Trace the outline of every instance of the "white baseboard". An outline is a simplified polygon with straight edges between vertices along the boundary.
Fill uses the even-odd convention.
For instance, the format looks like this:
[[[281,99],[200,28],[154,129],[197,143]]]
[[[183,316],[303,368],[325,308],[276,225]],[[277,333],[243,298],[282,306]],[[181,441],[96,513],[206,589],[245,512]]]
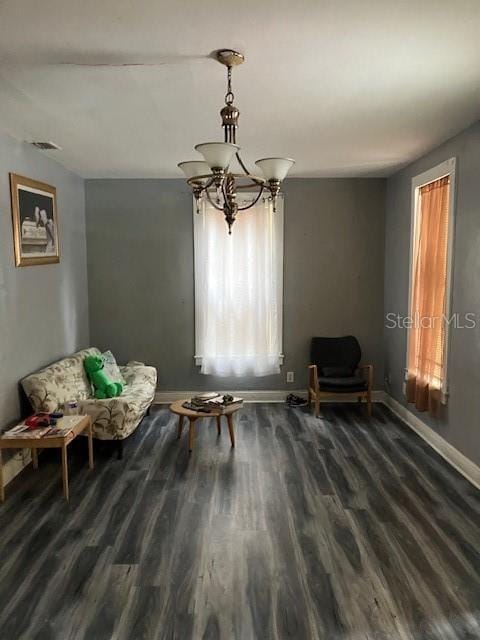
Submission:
[[[3,464],[3,481],[5,486],[15,478],[32,460],[30,449],[14,449],[14,455]],[[3,453],[4,457],[5,453]]]
[[[480,490],[480,467],[466,457],[414,414],[388,394],[385,394],[384,403],[390,409],[428,444],[473,485]]]
[[[287,395],[291,393],[297,395],[305,397],[307,393],[305,389],[293,389],[291,390],[256,390],[226,391],[223,393],[228,393],[243,398],[246,403],[284,403]],[[168,404],[178,400],[190,398],[203,392],[198,390],[196,391],[157,391],[155,395],[154,404]],[[337,395],[324,401],[337,402],[356,402],[356,399],[346,398],[341,395]],[[382,402],[384,398],[384,391],[372,391],[372,400],[375,402]]]

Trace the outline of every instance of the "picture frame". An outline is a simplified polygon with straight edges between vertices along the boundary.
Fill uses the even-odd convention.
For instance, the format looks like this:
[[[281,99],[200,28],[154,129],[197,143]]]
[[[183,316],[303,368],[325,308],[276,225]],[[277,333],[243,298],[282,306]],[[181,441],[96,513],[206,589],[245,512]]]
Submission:
[[[58,222],[56,195],[56,188],[45,183],[12,173],[10,174],[11,203],[15,258],[16,267],[56,263],[60,261]]]

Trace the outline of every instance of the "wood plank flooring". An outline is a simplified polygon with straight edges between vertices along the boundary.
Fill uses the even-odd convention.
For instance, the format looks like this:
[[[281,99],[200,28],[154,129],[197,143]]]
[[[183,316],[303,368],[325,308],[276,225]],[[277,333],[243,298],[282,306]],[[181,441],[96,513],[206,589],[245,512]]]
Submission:
[[[87,441],[77,440],[71,450],[71,501],[68,506],[62,498],[59,461],[50,452],[40,455],[40,470],[27,469],[7,487],[7,500],[0,510],[0,640],[227,640],[314,639],[325,640],[442,639],[480,639],[480,494],[384,407],[376,406],[370,421],[358,405],[325,405],[321,419],[277,404],[248,405],[236,414],[237,449],[231,450],[225,421],[221,438],[217,438],[215,420],[199,421],[194,452],[189,458],[185,438],[176,441],[176,418],[165,408],[155,408],[126,445],[124,461],[117,461],[113,450],[102,443],[95,443],[96,470],[87,470]]]

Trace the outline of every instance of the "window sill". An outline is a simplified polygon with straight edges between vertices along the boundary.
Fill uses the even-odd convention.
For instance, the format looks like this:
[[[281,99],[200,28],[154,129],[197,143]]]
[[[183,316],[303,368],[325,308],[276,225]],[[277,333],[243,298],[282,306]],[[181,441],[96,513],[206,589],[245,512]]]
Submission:
[[[194,358],[194,362],[196,366],[201,366],[202,364],[202,356],[195,355]],[[284,362],[284,354],[279,354],[279,365],[282,366],[283,366]]]

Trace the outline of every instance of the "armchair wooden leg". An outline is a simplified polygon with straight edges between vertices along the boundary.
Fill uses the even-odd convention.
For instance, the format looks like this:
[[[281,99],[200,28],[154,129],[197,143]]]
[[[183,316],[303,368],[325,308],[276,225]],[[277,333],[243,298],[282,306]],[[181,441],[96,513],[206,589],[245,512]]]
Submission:
[[[373,365],[365,365],[360,368],[367,372],[367,394],[366,392],[367,415],[370,417],[372,414],[372,399],[373,377]]]
[[[320,412],[320,400],[318,396],[315,396],[315,417],[317,417],[318,419]]]
[[[372,414],[372,404],[371,391],[368,391],[367,396],[367,414],[370,418]]]

